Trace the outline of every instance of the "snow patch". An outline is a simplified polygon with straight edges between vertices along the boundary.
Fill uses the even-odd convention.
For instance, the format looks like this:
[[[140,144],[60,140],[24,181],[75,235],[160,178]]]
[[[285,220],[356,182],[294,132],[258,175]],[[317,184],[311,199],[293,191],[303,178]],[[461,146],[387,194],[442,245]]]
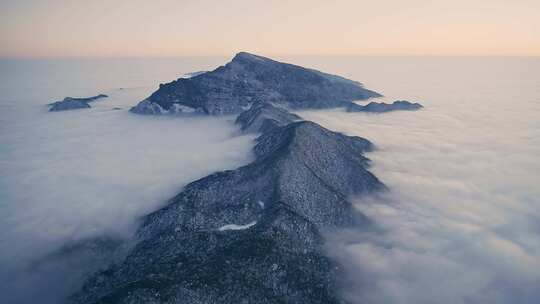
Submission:
[[[253,226],[258,222],[254,221],[245,225],[230,224],[226,225],[223,226],[218,229],[219,231],[234,230],[242,230],[247,229]]]

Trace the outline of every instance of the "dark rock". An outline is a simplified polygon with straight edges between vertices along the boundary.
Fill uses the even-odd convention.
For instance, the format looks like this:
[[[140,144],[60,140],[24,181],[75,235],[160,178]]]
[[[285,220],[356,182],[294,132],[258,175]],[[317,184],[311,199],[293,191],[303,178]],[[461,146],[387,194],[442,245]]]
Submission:
[[[350,101],[382,96],[377,93],[366,89],[359,83],[339,76],[327,74],[322,72],[272,60],[264,57],[241,52],[234,57],[231,62],[212,71],[189,78],[182,78],[169,83],[160,85],[159,89],[130,111],[141,114],[154,114],[177,113],[177,106],[192,108],[204,113],[213,115],[239,113],[255,102],[271,102],[293,108],[327,108],[343,106]]]
[[[134,113],[146,115],[153,115],[176,114],[193,114],[204,113],[200,108],[197,109],[192,107],[186,106],[180,103],[174,103],[169,106],[169,108],[164,108],[157,103],[152,102],[147,99],[142,101],[135,106],[130,109],[129,111]]]
[[[336,285],[339,269],[323,252],[321,230],[358,225],[369,225],[367,218],[353,208],[346,196],[385,189],[384,185],[368,171],[368,159],[360,154],[372,149],[372,144],[364,138],[352,137],[330,131],[313,122],[299,121],[279,126],[298,117],[270,105],[260,104],[239,116],[238,121],[245,129],[263,132],[254,147],[255,161],[241,168],[216,173],[191,183],[165,207],[146,216],[137,234],[138,243],[123,262],[99,273],[87,281],[83,289],[71,299],[77,303],[343,303]],[[263,121],[277,122],[261,131]]]
[[[391,104],[383,103],[371,102],[364,106],[353,103],[350,103],[347,108],[347,112],[364,112],[381,113],[385,112],[401,110],[405,110],[409,111],[422,109],[424,107],[418,103],[413,103],[406,101],[396,101]]]
[[[48,104],[50,105],[53,105],[62,102],[84,102],[88,103],[99,100],[99,99],[106,98],[109,96],[104,94],[100,94],[95,96],[89,97],[78,98],[76,97],[65,97],[62,101],[58,101],[53,103]]]
[[[95,96],[82,98],[67,97],[62,101],[76,101],[91,102],[96,101],[103,98],[107,98],[109,96],[104,94],[100,94]]]
[[[261,103],[263,102],[255,104],[248,110],[241,113],[236,119],[235,123],[240,125],[242,131],[249,132],[263,132],[278,126],[284,126],[295,121],[301,120],[301,117],[295,114],[289,112],[281,108],[276,107],[269,103]]]
[[[88,104],[99,99],[108,97],[107,95],[101,94],[96,96],[84,98],[65,97],[62,101],[53,102],[49,104],[50,108],[49,111],[62,111],[75,109],[88,108],[92,107]]]
[[[86,108],[91,108],[91,107],[87,102],[81,101],[73,101],[67,100],[69,101],[62,101],[56,102],[51,104],[49,111],[53,112],[56,111],[61,111]]]
[[[187,230],[198,230],[211,229],[232,223],[248,223],[256,220],[261,210],[259,201],[266,206],[276,201],[283,201],[299,214],[318,225],[329,226],[347,225],[353,222],[351,205],[346,201],[346,195],[361,194],[380,189],[382,185],[367,169],[369,160],[360,154],[372,149],[372,144],[367,140],[357,137],[351,137],[330,131],[312,122],[300,121],[268,131],[258,138],[254,151],[256,158],[254,162],[238,169],[216,173],[187,185],[184,190],[172,200],[168,206],[148,216],[145,224],[146,232],[163,230],[170,226]]]
[[[85,295],[78,300],[85,303],[339,303],[335,290],[334,279],[335,265],[321,253],[322,237],[314,225],[291,210],[287,205],[276,202],[266,209],[259,219],[258,223],[248,229],[238,230],[203,230],[195,232],[184,232],[162,233],[140,243],[122,265],[117,266],[99,274],[86,284]],[[97,291],[104,292],[98,297],[87,297]]]

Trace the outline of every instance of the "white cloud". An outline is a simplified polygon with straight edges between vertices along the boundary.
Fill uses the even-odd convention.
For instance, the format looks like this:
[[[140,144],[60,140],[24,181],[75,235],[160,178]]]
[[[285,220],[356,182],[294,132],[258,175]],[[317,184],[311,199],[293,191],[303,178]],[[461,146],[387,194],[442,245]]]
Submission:
[[[540,166],[538,162],[540,143],[534,139],[538,132],[535,120],[521,121],[512,127],[501,112],[499,124],[506,127],[500,131],[495,131],[494,122],[468,120],[458,107],[453,111],[439,111],[428,106],[425,111],[388,113],[384,115],[351,114],[340,111],[312,111],[299,113],[305,118],[313,120],[335,130],[368,138],[374,142],[378,150],[368,155],[373,161],[372,171],[389,186],[390,192],[371,197],[352,198],[357,208],[369,216],[376,224],[375,232],[347,231],[330,236],[329,252],[345,265],[349,275],[351,285],[345,287],[346,296],[355,303],[536,303],[540,297],[540,214],[539,196]]]
[[[235,168],[250,161],[254,135],[240,135],[233,123],[235,117],[161,117],[141,116],[129,113],[127,105],[140,98],[141,92],[136,89],[115,90],[107,100],[95,102],[92,109],[47,113],[45,106],[39,105],[30,109],[15,109],[14,116],[6,118],[7,123],[1,131],[0,186],[0,249],[0,281],[7,282],[0,287],[2,297],[13,296],[19,303],[24,297],[41,298],[43,302],[55,302],[60,292],[50,290],[68,285],[68,263],[51,266],[40,271],[28,268],[38,259],[56,250],[66,242],[102,235],[129,236],[134,230],[138,218],[162,206],[188,183],[216,171]],[[120,105],[124,110],[111,110]]]

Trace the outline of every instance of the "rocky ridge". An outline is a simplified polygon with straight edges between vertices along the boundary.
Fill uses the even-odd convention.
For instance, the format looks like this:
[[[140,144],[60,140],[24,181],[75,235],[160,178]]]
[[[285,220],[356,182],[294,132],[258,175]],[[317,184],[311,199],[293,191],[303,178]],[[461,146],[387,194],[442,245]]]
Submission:
[[[189,184],[163,208],[146,216],[137,234],[137,243],[124,260],[93,276],[71,300],[77,303],[344,303],[338,292],[337,279],[340,268],[323,253],[322,231],[355,225],[368,226],[369,222],[364,215],[354,210],[347,197],[354,194],[363,194],[385,189],[384,185],[368,171],[369,160],[361,155],[374,147],[367,139],[348,136],[328,130],[315,123],[301,120],[298,116],[267,103],[258,103],[238,116],[236,123],[246,132],[259,132],[253,152],[256,160],[238,169],[215,173]]]

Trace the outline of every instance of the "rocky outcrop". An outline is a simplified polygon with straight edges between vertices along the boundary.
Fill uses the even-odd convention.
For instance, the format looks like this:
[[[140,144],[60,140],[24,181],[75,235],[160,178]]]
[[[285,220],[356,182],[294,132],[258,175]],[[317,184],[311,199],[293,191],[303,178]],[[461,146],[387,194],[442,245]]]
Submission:
[[[241,130],[245,132],[264,132],[279,126],[284,126],[295,121],[301,120],[301,117],[295,114],[289,112],[282,108],[276,107],[269,103],[255,103],[250,109],[243,112],[236,119],[235,123],[241,126]]]
[[[418,103],[413,103],[406,101],[396,101],[391,104],[385,103],[371,102],[364,106],[352,103],[347,106],[347,112],[361,112],[382,113],[392,111],[404,110],[409,111],[418,110],[424,107]]]
[[[50,108],[49,111],[61,111],[77,109],[86,108],[91,108],[89,103],[100,99],[108,97],[107,95],[102,94],[91,97],[83,98],[66,97],[61,101],[54,102],[49,104]]]
[[[49,109],[50,112],[63,111],[70,110],[87,108],[91,108],[91,107],[87,102],[79,101],[75,101],[77,100],[73,101],[61,101],[53,103],[52,103],[50,108]]]
[[[149,100],[144,100],[135,106],[130,109],[130,112],[147,115],[154,115],[177,114],[185,114],[202,113],[201,109],[196,109],[177,103],[171,105],[167,108],[163,108],[160,104],[152,102]]]
[[[363,194],[384,189],[384,185],[368,170],[369,160],[361,155],[374,148],[367,139],[348,136],[328,130],[313,122],[297,121],[299,117],[271,105],[257,104],[239,116],[236,122],[246,131],[262,132],[253,150],[256,159],[251,163],[235,170],[218,172],[189,184],[163,208],[146,216],[137,234],[138,242],[124,261],[92,277],[72,300],[78,303],[342,303],[336,283],[340,267],[324,255],[321,231],[338,227],[370,225],[367,217],[353,209],[347,197],[353,194]]]
[[[271,102],[295,109],[310,108],[327,108],[343,106],[352,101],[382,96],[377,93],[366,89],[359,83],[342,77],[290,64],[278,62],[271,59],[247,53],[241,52],[234,57],[231,62],[212,71],[204,73],[188,78],[182,78],[166,84],[161,84],[158,90],[130,111],[141,114],[159,114],[178,113],[175,107],[181,106],[183,110],[187,107],[194,111],[214,115],[240,113],[254,103],[259,102]]]

